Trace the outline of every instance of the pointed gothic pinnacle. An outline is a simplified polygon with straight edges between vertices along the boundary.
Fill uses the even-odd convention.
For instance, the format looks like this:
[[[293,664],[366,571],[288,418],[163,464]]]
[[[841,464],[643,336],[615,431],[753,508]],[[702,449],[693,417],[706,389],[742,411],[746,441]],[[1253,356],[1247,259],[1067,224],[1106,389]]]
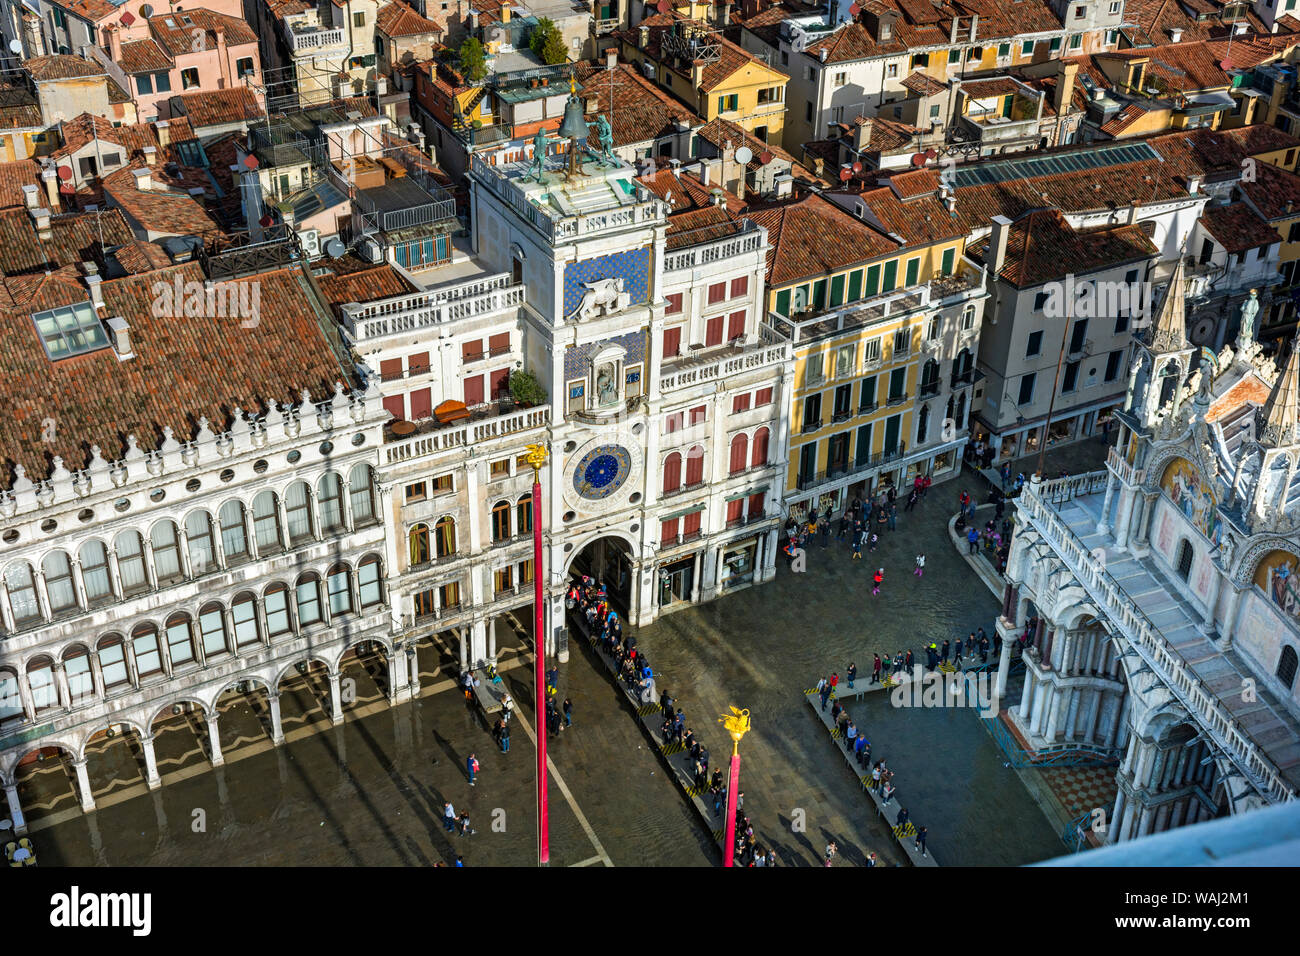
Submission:
[[[1286,367],[1280,372],[1271,392],[1262,409],[1263,426],[1260,441],[1275,448],[1290,445],[1298,442],[1297,427],[1300,422],[1300,337],[1293,342]]]
[[[1151,344],[1153,352],[1174,352],[1187,348],[1184,267],[1183,257],[1179,255],[1165,296],[1156,319]]]

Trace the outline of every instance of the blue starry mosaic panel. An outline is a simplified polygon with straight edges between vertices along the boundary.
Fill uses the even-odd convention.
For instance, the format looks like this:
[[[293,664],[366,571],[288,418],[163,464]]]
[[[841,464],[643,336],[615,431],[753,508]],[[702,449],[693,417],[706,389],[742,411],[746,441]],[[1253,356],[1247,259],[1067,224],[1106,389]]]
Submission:
[[[563,315],[568,316],[576,309],[586,289],[585,284],[606,278],[623,277],[624,291],[630,295],[631,305],[645,302],[648,297],[651,250],[648,246],[626,251],[570,263],[565,267]]]
[[[590,370],[589,356],[610,345],[621,346],[626,351],[625,367],[644,362],[646,355],[647,334],[641,330],[629,334],[594,343],[566,348],[564,363],[566,381],[585,377]]]
[[[581,459],[576,467],[573,478],[575,489],[582,497],[591,500],[598,500],[609,497],[625,483],[631,471],[631,456],[627,449],[615,444],[599,445],[590,451]]]

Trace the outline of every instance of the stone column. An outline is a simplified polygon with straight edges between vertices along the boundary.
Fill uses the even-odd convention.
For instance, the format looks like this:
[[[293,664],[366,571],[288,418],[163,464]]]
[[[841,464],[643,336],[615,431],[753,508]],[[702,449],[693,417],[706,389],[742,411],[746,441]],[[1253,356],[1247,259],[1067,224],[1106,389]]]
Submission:
[[[1003,640],[999,661],[996,683],[996,695],[999,701],[999,707],[1001,706],[1000,701],[1005,694],[1011,659],[1012,640]]]
[[[469,670],[468,655],[468,648],[467,627],[459,627],[456,632],[458,638],[460,667],[462,672]]]
[[[1215,617],[1223,576],[1215,567],[1215,572],[1211,576],[1209,592],[1205,599],[1205,606],[1203,610],[1203,616],[1202,629],[1205,634],[1212,634],[1216,628]]]
[[[22,810],[15,783],[5,783],[4,790],[8,805],[9,816],[14,832],[21,835],[27,833],[27,825]]]
[[[65,710],[72,710],[73,704],[64,664],[62,660],[57,660],[52,663],[57,689],[58,699]],[[162,639],[166,635],[160,635],[160,644]]]
[[[341,724],[344,719],[342,708],[340,673],[332,671],[329,675],[331,710],[331,719],[334,724]]]
[[[1027,666],[1026,670],[1021,702],[1018,713],[1025,730],[1029,731],[1035,687],[1035,677]]]
[[[1140,516],[1136,533],[1136,544],[1140,547],[1145,547],[1148,543],[1150,521],[1156,494],[1141,493],[1142,502]]]
[[[1119,836],[1119,825],[1127,799],[1125,791],[1122,787],[1118,789],[1115,804],[1109,820],[1107,822],[1108,828],[1105,843],[1110,844],[1118,842]]]
[[[272,741],[274,745],[278,746],[284,742],[284,737],[281,718],[280,695],[278,693],[268,695],[268,699],[272,724]]]
[[[211,754],[212,767],[221,767],[224,763],[219,737],[218,720],[218,715],[215,709],[207,719],[207,724]]]
[[[1120,548],[1127,548],[1130,535],[1130,528],[1132,521],[1132,513],[1136,491],[1125,487],[1120,493],[1114,535],[1116,546]]]
[[[1031,733],[1036,736],[1042,736],[1044,727],[1047,722],[1050,711],[1057,705],[1059,696],[1049,681],[1044,681],[1040,686],[1034,706],[1034,718]]]
[[[1109,533],[1110,529],[1107,523],[1115,491],[1118,484],[1118,478],[1112,473],[1108,476],[1104,500],[1096,530],[1098,534],[1105,535]]]
[[[485,621],[478,620],[473,623],[471,640],[470,663],[475,667],[487,658],[486,630]]]
[[[146,766],[146,782],[149,789],[153,790],[161,787],[161,781],[158,773],[154,745],[154,738],[151,734],[140,738],[144,754]]]
[[[1067,711],[1069,703],[1070,688],[1056,688],[1054,693],[1051,708],[1043,738],[1049,743],[1055,743],[1062,724],[1062,717]]]
[[[1116,835],[1115,842],[1125,842],[1128,838],[1128,832],[1133,816],[1134,804],[1132,800],[1126,800],[1122,815],[1116,827]]]
[[[96,809],[93,793],[90,784],[87,769],[87,763],[84,758],[80,760],[74,760],[73,765],[77,780],[80,804],[84,812],[89,813]]]
[[[1153,809],[1149,806],[1145,806],[1142,810],[1138,825],[1137,836],[1141,837],[1149,835],[1152,831],[1152,827],[1154,819],[1154,814]]]
[[[488,639],[487,648],[487,660],[495,667],[497,660],[496,617],[492,617],[487,623],[487,635]]]

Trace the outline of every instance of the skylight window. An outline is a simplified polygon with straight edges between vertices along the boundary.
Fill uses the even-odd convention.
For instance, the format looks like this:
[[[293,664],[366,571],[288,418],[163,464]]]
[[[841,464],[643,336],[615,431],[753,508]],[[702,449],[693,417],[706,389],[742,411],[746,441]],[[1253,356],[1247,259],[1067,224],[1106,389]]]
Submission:
[[[88,301],[71,306],[34,313],[32,317],[48,356],[53,361],[108,347],[110,343],[91,303]]]

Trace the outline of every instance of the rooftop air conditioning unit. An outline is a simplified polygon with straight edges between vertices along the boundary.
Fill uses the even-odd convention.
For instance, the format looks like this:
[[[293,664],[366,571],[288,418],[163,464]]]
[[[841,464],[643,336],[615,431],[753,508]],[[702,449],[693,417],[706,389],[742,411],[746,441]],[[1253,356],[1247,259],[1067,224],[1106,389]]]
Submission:
[[[303,230],[299,234],[299,239],[302,251],[312,258],[317,258],[320,254],[320,233],[318,229]]]
[[[360,243],[358,248],[361,256],[365,261],[372,263],[377,263],[381,262],[383,258],[381,249],[377,241],[372,238],[366,238]]]

